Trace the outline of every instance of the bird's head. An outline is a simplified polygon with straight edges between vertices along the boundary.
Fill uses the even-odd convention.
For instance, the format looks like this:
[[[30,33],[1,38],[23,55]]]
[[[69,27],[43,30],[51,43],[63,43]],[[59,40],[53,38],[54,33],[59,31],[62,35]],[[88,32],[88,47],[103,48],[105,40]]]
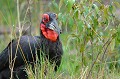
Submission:
[[[41,33],[45,36],[44,37],[54,42],[58,39],[60,32],[61,34],[61,30],[58,26],[57,19],[57,14],[48,12],[48,13],[43,14],[42,16],[42,20],[40,26]]]

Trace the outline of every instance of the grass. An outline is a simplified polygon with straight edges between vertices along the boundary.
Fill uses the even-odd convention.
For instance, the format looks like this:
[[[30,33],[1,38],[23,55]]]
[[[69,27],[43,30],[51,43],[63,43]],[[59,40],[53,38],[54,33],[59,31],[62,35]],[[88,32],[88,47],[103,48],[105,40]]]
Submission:
[[[119,68],[120,64],[119,58],[120,60],[119,46],[120,46],[118,41],[115,40],[119,39],[119,34],[117,37],[117,33],[115,37],[113,34],[118,31],[119,32],[120,27],[119,23],[118,25],[112,25],[111,23],[115,21],[119,21],[107,14],[109,14],[113,11],[114,11],[116,7],[114,7],[120,4],[116,3],[117,5],[113,5],[113,7],[113,8],[104,5],[101,2],[102,8],[100,8],[96,5],[92,6],[92,2],[87,1],[89,2],[83,0],[80,4],[76,4],[74,8],[76,8],[75,11],[71,10],[72,2],[68,1],[65,5],[66,0],[60,0],[60,4],[59,5],[53,1],[53,6],[51,2],[51,6],[55,8],[49,10],[59,13],[59,24],[63,26],[62,28],[64,32],[60,35],[63,46],[64,53],[62,59],[61,65],[58,71],[54,73],[54,65],[50,65],[49,62],[41,61],[42,65],[36,64],[35,71],[35,75],[33,72],[30,66],[26,68],[27,72],[29,76],[29,79],[57,79],[120,79],[120,70]],[[5,4],[3,0],[0,6],[1,6],[3,2],[8,8],[4,8],[0,10],[0,19],[2,18],[1,22],[0,20],[1,25],[6,25],[10,27],[12,31],[11,34],[5,34],[5,36],[0,36],[0,52],[5,48],[12,38],[16,37],[15,33],[13,33],[18,23],[17,20],[17,9],[13,5],[17,3],[11,3],[7,0],[7,4]],[[34,11],[34,15],[32,16],[33,26],[37,26],[32,33],[33,35],[37,35],[39,34],[38,30],[39,26],[39,21],[36,20],[36,12],[38,16],[39,15],[38,11]],[[28,18],[26,14],[26,9],[24,8],[25,9],[22,8],[20,15],[20,20],[23,25],[28,22]],[[34,5],[30,7],[37,8],[36,10],[40,9],[36,7],[40,5],[36,5],[37,1],[38,0],[36,0],[35,5]],[[23,1],[23,4],[21,0],[21,5],[25,6],[26,2]],[[113,38],[111,42],[110,43],[109,39]],[[45,71],[47,71],[47,73],[45,76]],[[97,25],[98,20],[100,20],[100,21]],[[91,26],[94,24],[95,27]],[[94,8],[96,10],[93,10],[93,6]],[[90,27],[94,27],[92,28],[90,30]],[[109,12],[109,10],[113,10],[111,11]],[[72,13],[73,11],[73,15],[71,15]],[[101,18],[97,17],[101,16]],[[14,9],[15,11],[11,10]],[[50,5],[49,6],[51,9]],[[100,40],[103,39],[102,41]]]
[[[33,78],[37,79],[37,76],[40,79],[86,79],[86,78],[91,67],[92,60],[91,62],[91,60],[87,60],[87,65],[84,65],[82,66],[81,58],[83,57],[78,53],[78,50],[74,48],[72,49],[71,50],[71,46],[67,45],[67,40],[62,38],[67,38],[65,37],[70,35],[68,34],[62,34],[61,37],[62,43],[63,41],[63,46],[64,52],[60,68],[59,69],[57,72],[54,72],[54,65],[50,65],[49,62],[45,62],[43,61],[41,66],[38,65],[40,64],[36,64],[35,70],[36,68],[36,73],[34,74],[30,66],[29,68],[28,66],[27,71],[27,72],[29,76],[29,79],[35,79]],[[107,68],[107,62],[103,63],[98,63],[99,59],[95,64],[92,70],[92,72],[89,77],[88,79],[119,79],[120,75],[120,73],[116,68],[112,69],[111,70]],[[2,39],[1,41],[0,39],[0,51],[1,51],[7,46],[9,39],[5,39],[5,38],[9,38],[9,37],[7,34],[6,37]],[[47,75],[44,74],[45,71],[43,70],[47,70]],[[4,39],[4,41],[2,40]],[[99,69],[99,73],[98,71]]]

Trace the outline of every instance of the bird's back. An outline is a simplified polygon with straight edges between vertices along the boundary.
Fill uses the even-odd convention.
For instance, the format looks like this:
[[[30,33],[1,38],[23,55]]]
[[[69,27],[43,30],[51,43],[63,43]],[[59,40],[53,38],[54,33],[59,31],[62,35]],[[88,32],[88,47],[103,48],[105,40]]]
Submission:
[[[0,72],[6,68],[9,68],[10,65],[14,64],[14,67],[17,67],[22,65],[25,64],[32,62],[34,62],[34,61],[36,57],[36,53],[35,53],[40,47],[40,37],[34,36],[23,36],[19,39],[18,37],[18,39],[14,39],[13,41],[9,43],[7,47],[1,52],[0,57]],[[15,59],[15,64],[14,62]]]

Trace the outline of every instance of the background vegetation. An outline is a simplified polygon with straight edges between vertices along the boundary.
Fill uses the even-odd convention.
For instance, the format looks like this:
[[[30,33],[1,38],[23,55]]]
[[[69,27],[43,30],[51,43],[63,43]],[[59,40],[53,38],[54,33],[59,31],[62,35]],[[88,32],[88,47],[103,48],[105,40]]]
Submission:
[[[61,66],[60,67],[57,73],[53,72],[53,66],[49,65],[49,63],[46,64],[43,60],[42,64],[41,69],[35,69],[38,70],[34,75],[29,67],[28,72],[30,79],[33,79],[38,77],[40,79],[45,79],[43,78],[50,79],[82,79],[119,79],[120,77],[120,23],[120,1],[118,0],[105,0],[107,1],[101,0],[30,0],[30,4],[29,6],[27,0],[1,0],[0,3],[0,29],[1,33],[0,38],[0,51],[2,51],[7,45],[12,38],[18,37],[21,32],[21,30],[26,30],[24,31],[28,33],[26,34],[30,34],[30,25],[32,29],[32,35],[39,35],[39,29],[38,31],[41,16],[44,12],[48,11],[52,12],[56,12],[58,15],[59,26],[60,26],[63,32],[61,35],[61,39],[63,44],[64,53]],[[46,76],[43,73],[47,65],[47,69],[48,73]],[[29,7],[31,12],[29,14]],[[19,34],[15,35],[17,31]],[[40,68],[38,66],[37,64],[36,68]],[[19,3],[16,2],[19,1]],[[21,26],[18,25],[20,24]]]

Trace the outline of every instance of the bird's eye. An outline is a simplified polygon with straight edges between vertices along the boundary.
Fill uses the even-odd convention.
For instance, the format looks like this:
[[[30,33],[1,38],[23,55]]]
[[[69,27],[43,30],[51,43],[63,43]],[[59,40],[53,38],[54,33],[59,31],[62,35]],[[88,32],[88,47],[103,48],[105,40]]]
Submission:
[[[57,19],[58,19],[58,15],[54,13],[54,17]]]
[[[55,16],[56,14],[56,19],[58,19],[58,15],[56,13]]]
[[[43,18],[42,16],[43,20],[44,23],[45,21],[45,23],[49,22],[49,15],[47,14],[43,14]]]

